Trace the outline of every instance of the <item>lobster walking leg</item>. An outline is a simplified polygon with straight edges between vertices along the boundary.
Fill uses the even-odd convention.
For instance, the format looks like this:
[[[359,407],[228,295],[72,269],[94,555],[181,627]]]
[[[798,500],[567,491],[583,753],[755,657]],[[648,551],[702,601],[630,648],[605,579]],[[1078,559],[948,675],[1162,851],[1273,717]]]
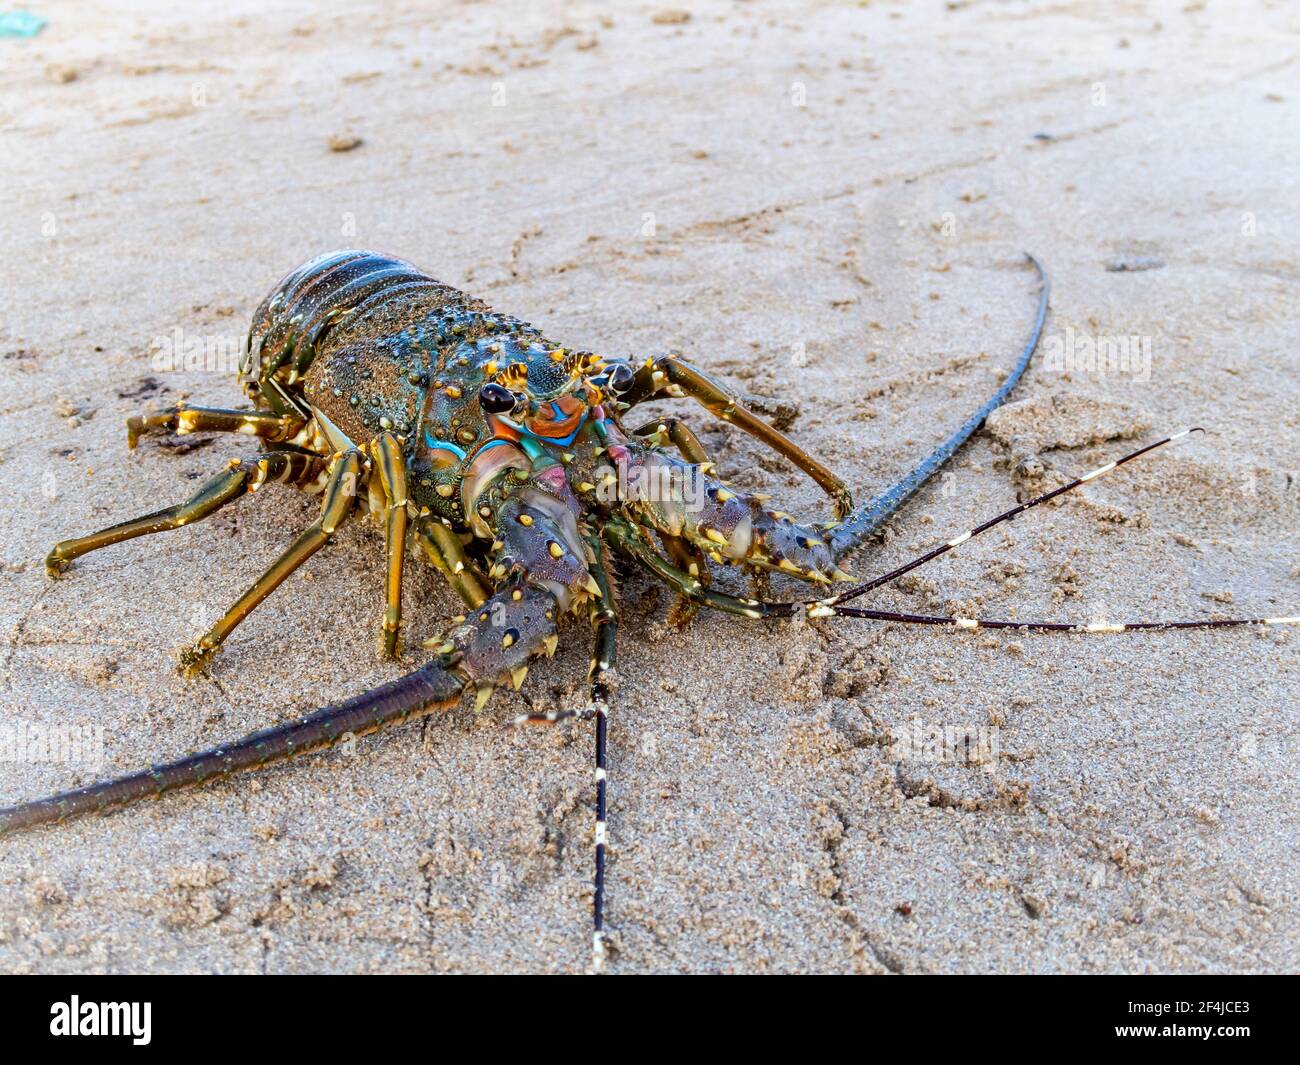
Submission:
[[[129,417],[127,421],[128,435],[128,448],[134,449],[142,435],[172,432],[181,435],[197,432],[225,432],[256,436],[274,442],[295,442],[306,426],[304,419],[295,415],[279,415],[266,411],[197,407],[181,404],[163,411]]]
[[[329,541],[337,527],[351,513],[356,501],[357,483],[362,467],[361,451],[351,449],[335,457],[330,464],[327,484],[324,491],[320,514],[207,633],[181,655],[182,671],[191,676],[202,668],[233,629],[295,570]]]
[[[854,579],[838,568],[823,525],[798,524],[789,514],[766,508],[766,497],[733,491],[695,465],[629,441],[608,449],[624,487],[621,503],[632,522],[683,539],[706,552],[716,563],[742,564],[763,570],[778,571],[821,584]]]
[[[844,518],[852,509],[852,493],[832,472],[783,433],[771,426],[745,406],[737,394],[726,386],[671,353],[648,360],[636,374],[632,386],[622,399],[628,406],[667,395],[687,396],[695,400],[717,417],[740,428],[773,449],[811,477],[834,501],[836,518]]]
[[[386,604],[380,635],[380,652],[383,657],[396,659],[399,655],[403,567],[405,558],[408,515],[407,479],[403,450],[395,434],[385,431],[372,442],[371,449],[385,502],[386,584]]]
[[[62,574],[74,559],[92,551],[144,535],[173,530],[206,517],[249,491],[254,491],[268,481],[303,484],[311,480],[322,466],[321,458],[301,452],[272,452],[241,460],[232,460],[228,467],[209,481],[186,502],[117,524],[91,534],[56,543],[44,562],[51,578]]]
[[[604,532],[610,545],[616,553],[640,565],[656,576],[683,598],[693,603],[755,620],[763,618],[788,617],[797,609],[802,610],[804,605],[779,602],[768,602],[758,599],[736,596],[709,588],[698,578],[679,568],[656,552],[635,524],[615,517],[606,526]]]
[[[715,467],[711,457],[697,437],[685,422],[676,418],[667,418],[650,422],[634,430],[633,435],[651,447],[662,448],[672,444],[687,462],[698,466],[702,472],[711,473]],[[688,540],[661,531],[659,537],[664,549],[675,564],[707,585],[711,579],[704,552]],[[679,597],[669,615],[669,623],[683,628],[694,616],[697,605],[688,598]]]
[[[446,577],[453,590],[458,594],[470,609],[479,609],[491,594],[485,578],[467,554],[463,545],[455,532],[438,522],[430,521],[417,525],[415,532],[416,539],[431,561]]]
[[[711,472],[714,465],[710,456],[699,439],[685,422],[676,418],[665,418],[649,422],[633,430],[633,435],[637,437],[644,443],[654,447],[664,447],[671,443],[678,450],[686,461],[705,467],[705,472]]]

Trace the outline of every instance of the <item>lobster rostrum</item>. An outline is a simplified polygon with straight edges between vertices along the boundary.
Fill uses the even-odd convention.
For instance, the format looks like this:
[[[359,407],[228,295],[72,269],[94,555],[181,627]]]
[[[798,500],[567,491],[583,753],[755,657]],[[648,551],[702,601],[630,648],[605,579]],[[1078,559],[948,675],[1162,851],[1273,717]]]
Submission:
[[[212,627],[181,653],[184,672],[204,670],[239,622],[358,512],[371,513],[384,528],[386,563],[379,649],[385,657],[401,657],[403,569],[412,544],[443,574],[465,606],[424,666],[376,689],[224,745],[134,774],[0,811],[0,833],[97,811],[289,757],[448,706],[470,691],[481,711],[498,685],[521,686],[533,658],[554,654],[565,615],[589,618],[594,636],[588,707],[515,719],[547,724],[578,715],[595,720],[596,803],[593,963],[599,969],[605,957],[606,739],[617,616],[612,570],[614,559],[638,564],[677,592],[676,620],[684,622],[700,604],[750,618],[851,616],[918,624],[1079,631],[1296,623],[1295,617],[1088,626],[899,614],[846,604],[1026,510],[1172,440],[1159,441],[972,529],[891,572],[858,584],[840,565],[964,443],[1021,378],[1036,347],[1048,307],[1047,277],[1031,257],[1042,288],[1030,337],[998,390],[910,474],[859,507],[837,476],[749,409],[735,392],[674,354],[634,362],[560,347],[538,331],[393,258],[359,250],[319,256],[285,277],[255,313],[239,376],[251,410],[181,406],[128,419],[128,446],[147,434],[225,431],[256,436],[267,443],[264,453],[231,463],[185,502],[54,546],[45,562],[53,577],[84,553],[138,536],[180,528],[275,480],[320,494],[320,514]],[[642,402],[684,396],[764,443],[812,477],[832,499],[833,520],[806,523],[770,506],[767,497],[730,488],[720,480],[702,445],[683,419],[656,419],[629,431],[624,420]],[[735,595],[710,587],[710,566],[739,566],[757,578],[778,571],[822,587],[806,604]],[[835,581],[854,585],[829,595]]]

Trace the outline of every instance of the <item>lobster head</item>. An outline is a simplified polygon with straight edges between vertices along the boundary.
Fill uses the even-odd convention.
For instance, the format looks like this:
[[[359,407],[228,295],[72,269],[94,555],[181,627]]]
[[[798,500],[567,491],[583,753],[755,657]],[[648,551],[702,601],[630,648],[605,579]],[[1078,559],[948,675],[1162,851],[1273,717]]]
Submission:
[[[517,338],[496,337],[485,347],[488,357],[480,363],[483,379],[478,399],[483,414],[543,441],[565,446],[586,412],[629,390],[635,377],[628,363],[606,359],[589,352],[578,352],[535,342],[522,342]]]

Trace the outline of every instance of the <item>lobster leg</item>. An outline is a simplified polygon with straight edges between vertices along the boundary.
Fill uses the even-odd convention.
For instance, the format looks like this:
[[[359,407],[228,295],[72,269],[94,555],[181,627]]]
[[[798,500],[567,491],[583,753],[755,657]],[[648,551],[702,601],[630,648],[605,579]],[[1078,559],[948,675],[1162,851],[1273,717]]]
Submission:
[[[663,447],[671,443],[689,463],[710,467],[704,472],[710,472],[713,465],[712,459],[698,438],[685,422],[677,418],[666,418],[651,421],[634,430],[633,435],[641,439],[645,443],[655,447]]]
[[[197,432],[226,432],[257,436],[273,442],[299,442],[297,438],[305,427],[305,420],[295,415],[278,415],[264,410],[238,410],[189,406],[182,404],[162,411],[127,418],[128,448],[135,449],[141,436],[172,432],[181,435]]]
[[[303,485],[317,474],[322,464],[321,458],[301,452],[272,452],[241,460],[232,460],[225,470],[210,480],[186,502],[114,525],[89,535],[58,542],[45,559],[47,573],[52,577],[62,574],[74,559],[94,550],[141,536],[176,529],[206,517],[230,502],[270,481]]]
[[[191,676],[202,668],[233,629],[296,569],[329,541],[337,527],[351,513],[356,501],[357,482],[362,470],[362,456],[359,450],[351,449],[339,454],[331,461],[319,517],[304,530],[299,536],[233,606],[191,647],[181,653],[182,672]]]
[[[715,468],[712,459],[698,438],[685,422],[676,418],[666,418],[650,422],[634,430],[633,434],[651,447],[660,448],[673,444],[687,462],[697,465],[704,472],[711,472]],[[661,532],[659,536],[664,549],[678,567],[687,571],[707,585],[711,579],[704,552],[684,538]],[[679,597],[669,617],[669,623],[681,628],[688,624],[695,614],[697,605],[687,598]]]
[[[755,620],[765,618],[789,618],[796,609],[803,610],[805,605],[780,602],[767,602],[758,599],[735,596],[709,588],[700,579],[677,567],[657,553],[634,523],[613,517],[603,530],[607,540],[616,553],[639,564],[658,577],[681,597],[693,603]]]
[[[408,521],[408,503],[405,461],[402,446],[393,432],[383,432],[370,445],[385,502],[385,537],[387,562],[386,579],[386,605],[380,635],[380,652],[383,657],[393,659],[400,655],[401,596]]]
[[[686,396],[695,400],[717,417],[740,428],[765,444],[809,475],[834,501],[836,518],[843,518],[852,511],[851,491],[828,469],[781,432],[768,424],[745,406],[737,394],[726,386],[671,353],[647,360],[636,373],[631,387],[621,401],[628,406],[665,396]]]
[[[472,610],[482,606],[491,593],[485,578],[467,554],[458,536],[449,528],[436,521],[430,521],[417,525],[415,532],[416,540],[424,550],[435,567],[446,576],[452,588]]]
[[[609,447],[609,455],[619,470],[624,487],[623,508],[634,523],[684,539],[706,552],[717,564],[742,564],[762,570],[778,571],[819,583],[854,579],[838,568],[822,525],[797,524],[789,514],[766,508],[766,497],[733,491],[695,466],[658,451],[643,448],[630,442]]]

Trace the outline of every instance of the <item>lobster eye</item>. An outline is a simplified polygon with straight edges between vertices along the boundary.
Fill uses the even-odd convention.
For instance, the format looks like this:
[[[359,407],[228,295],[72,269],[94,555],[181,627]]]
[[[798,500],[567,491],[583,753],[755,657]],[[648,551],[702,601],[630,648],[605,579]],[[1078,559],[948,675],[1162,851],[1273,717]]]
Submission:
[[[479,398],[481,408],[485,412],[495,414],[505,413],[513,409],[516,404],[516,395],[511,391],[498,383],[492,382],[484,385],[480,391]]]
[[[616,394],[622,394],[628,391],[632,386],[634,375],[630,367],[624,363],[619,363],[613,367],[608,378],[608,388]]]

